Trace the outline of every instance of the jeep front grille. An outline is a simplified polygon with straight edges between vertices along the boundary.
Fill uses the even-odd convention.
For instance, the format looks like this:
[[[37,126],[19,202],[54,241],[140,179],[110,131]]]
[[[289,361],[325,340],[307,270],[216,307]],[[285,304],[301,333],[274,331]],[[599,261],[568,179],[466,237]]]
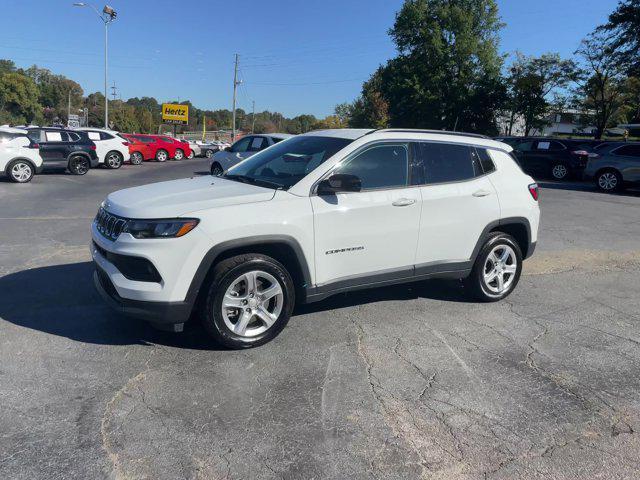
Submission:
[[[104,208],[100,207],[95,219],[96,227],[99,232],[105,237],[113,241],[115,241],[127,225],[128,220],[124,218],[116,216],[107,212]]]

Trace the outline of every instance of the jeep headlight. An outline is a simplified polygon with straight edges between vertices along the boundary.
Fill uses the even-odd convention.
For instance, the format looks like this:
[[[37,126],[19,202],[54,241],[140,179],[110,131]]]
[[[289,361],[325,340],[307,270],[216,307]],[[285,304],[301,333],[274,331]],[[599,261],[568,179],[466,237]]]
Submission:
[[[130,234],[134,237],[139,239],[156,238],[175,238],[184,236],[196,227],[199,222],[199,219],[160,219],[156,220],[129,220],[123,231]]]

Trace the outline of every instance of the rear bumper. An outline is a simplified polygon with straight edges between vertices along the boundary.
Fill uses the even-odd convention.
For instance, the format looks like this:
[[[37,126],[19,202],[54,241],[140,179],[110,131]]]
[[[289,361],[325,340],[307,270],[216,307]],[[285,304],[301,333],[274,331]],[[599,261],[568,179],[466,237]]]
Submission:
[[[179,324],[185,323],[191,315],[192,307],[188,302],[153,302],[125,299],[119,296],[109,277],[99,266],[95,265],[96,269],[94,273],[94,284],[96,289],[110,307],[119,312],[125,315],[145,320],[157,325],[163,326]]]

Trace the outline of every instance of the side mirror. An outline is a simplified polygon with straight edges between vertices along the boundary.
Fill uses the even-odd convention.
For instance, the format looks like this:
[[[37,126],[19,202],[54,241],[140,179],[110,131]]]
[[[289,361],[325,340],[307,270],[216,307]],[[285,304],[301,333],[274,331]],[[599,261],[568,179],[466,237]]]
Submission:
[[[319,183],[317,189],[317,194],[320,196],[327,196],[342,192],[360,192],[362,187],[360,178],[354,175],[346,174],[335,174]]]
[[[230,146],[225,148],[224,147],[224,151],[230,152],[232,151],[232,147]]]
[[[517,149],[514,149],[513,152],[515,155],[519,155],[522,154],[522,151]]]

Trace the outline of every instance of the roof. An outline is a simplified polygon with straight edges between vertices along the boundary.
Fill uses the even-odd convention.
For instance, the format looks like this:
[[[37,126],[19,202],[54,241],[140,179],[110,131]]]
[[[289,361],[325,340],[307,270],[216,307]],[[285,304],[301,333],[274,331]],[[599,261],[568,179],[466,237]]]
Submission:
[[[74,130],[87,131],[97,131],[109,133],[120,133],[114,130],[95,127],[80,127],[78,128],[74,128]]]
[[[375,131],[376,130],[370,129],[327,129],[323,130],[317,130],[308,132],[302,135],[307,136],[316,136],[331,137],[347,139],[354,140]]]
[[[294,135],[286,133],[264,133],[262,134],[252,134],[250,135],[259,136],[265,136],[282,139],[290,138],[290,137],[294,136]]]
[[[26,134],[29,132],[26,130],[17,128],[1,126],[0,129],[1,132],[19,134]]]

